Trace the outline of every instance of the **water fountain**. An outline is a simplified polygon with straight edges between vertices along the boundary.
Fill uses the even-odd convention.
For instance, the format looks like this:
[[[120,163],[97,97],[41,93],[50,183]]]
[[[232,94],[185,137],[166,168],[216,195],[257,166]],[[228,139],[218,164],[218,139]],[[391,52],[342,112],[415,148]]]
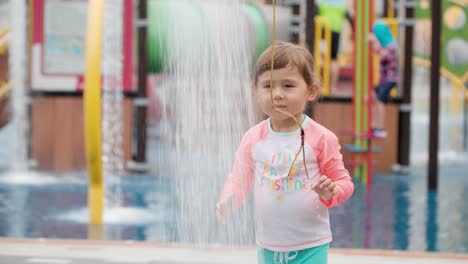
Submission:
[[[160,43],[168,51],[162,59],[165,63],[162,74],[162,79],[156,90],[164,107],[163,122],[168,123],[161,130],[165,142],[154,162],[167,165],[160,171],[165,175],[171,175],[170,185],[174,187],[178,199],[171,204],[178,210],[177,227],[177,238],[183,242],[195,242],[199,244],[220,242],[248,244],[253,242],[253,228],[251,208],[247,206],[240,212],[237,220],[226,226],[219,226],[214,216],[214,207],[223,184],[232,166],[235,151],[242,135],[254,122],[250,83],[250,72],[253,51],[248,38],[248,28],[243,17],[242,4],[238,1],[153,1],[153,8],[164,15],[164,21],[160,23],[159,32],[150,32],[149,34],[166,33],[166,43]],[[180,11],[188,16],[181,16]]]
[[[105,1],[104,10],[104,16],[102,62],[101,68],[103,76],[102,111],[102,164],[103,176],[105,184],[104,192],[104,221],[108,222],[113,220],[112,214],[124,209],[123,208],[121,178],[124,173],[123,142],[123,111],[122,58],[114,54],[120,54],[122,50],[123,28],[123,0],[117,0],[115,1]],[[108,237],[119,238],[119,232],[115,232]]]
[[[28,107],[28,103],[29,99],[27,94],[26,73],[24,69],[26,65],[26,56],[27,52],[26,45],[27,34],[26,19],[26,3],[23,1],[10,1],[11,14],[15,14],[10,16],[11,21],[10,25],[11,29],[11,39],[9,48],[10,52],[9,60],[10,78],[10,82],[12,93],[12,125],[14,128],[12,154],[13,152],[13,162],[12,169],[23,172],[27,170],[28,164]]]

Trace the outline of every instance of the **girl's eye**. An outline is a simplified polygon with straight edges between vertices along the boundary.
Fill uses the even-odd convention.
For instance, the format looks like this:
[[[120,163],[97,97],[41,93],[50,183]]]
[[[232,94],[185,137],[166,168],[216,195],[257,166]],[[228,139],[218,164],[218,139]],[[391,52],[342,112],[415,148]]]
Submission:
[[[289,88],[293,88],[295,86],[291,84],[286,84],[285,87]]]
[[[263,86],[264,89],[269,89],[270,87],[270,85],[268,84],[264,85]]]

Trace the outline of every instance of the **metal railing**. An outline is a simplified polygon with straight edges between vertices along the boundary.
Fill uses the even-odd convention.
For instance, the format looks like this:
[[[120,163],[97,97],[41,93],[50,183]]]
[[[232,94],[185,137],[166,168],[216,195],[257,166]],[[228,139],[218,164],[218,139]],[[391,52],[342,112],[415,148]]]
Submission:
[[[442,66],[440,69],[440,74],[445,78],[450,81],[453,87],[452,100],[451,107],[452,105],[452,115],[457,116],[461,111],[461,107],[459,97],[460,94],[463,94],[464,100],[468,100],[468,89],[465,88],[465,83],[468,82],[468,72],[464,74],[461,78],[457,76]],[[431,61],[422,58],[414,57],[412,58],[413,64],[428,68],[431,67]]]

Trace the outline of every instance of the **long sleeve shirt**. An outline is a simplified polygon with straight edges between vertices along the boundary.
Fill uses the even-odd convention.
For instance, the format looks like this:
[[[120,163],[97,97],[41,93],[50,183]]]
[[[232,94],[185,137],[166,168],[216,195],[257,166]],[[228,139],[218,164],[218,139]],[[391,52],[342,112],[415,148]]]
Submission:
[[[379,45],[373,45],[373,50],[378,54],[380,67],[379,70],[379,83],[382,84],[392,82],[398,83],[399,81],[398,64],[399,66],[399,45],[395,42],[389,44],[384,48]]]
[[[272,129],[268,118],[246,132],[237,151],[233,169],[225,184],[220,200],[233,196],[234,208],[238,210],[253,189],[254,195],[256,243],[261,247],[277,251],[286,251],[299,250],[322,245],[328,243],[332,240],[332,234],[330,229],[328,208],[339,205],[345,201],[352,195],[354,188],[349,173],[344,167],[337,137],[329,130],[305,116],[302,126],[305,133],[305,158],[309,177],[307,177],[304,168],[302,154],[296,160],[288,178],[288,174],[293,160],[301,145],[300,130],[289,133],[276,133]],[[328,201],[321,199],[311,188],[319,179],[321,175],[327,175],[337,186],[338,194]]]

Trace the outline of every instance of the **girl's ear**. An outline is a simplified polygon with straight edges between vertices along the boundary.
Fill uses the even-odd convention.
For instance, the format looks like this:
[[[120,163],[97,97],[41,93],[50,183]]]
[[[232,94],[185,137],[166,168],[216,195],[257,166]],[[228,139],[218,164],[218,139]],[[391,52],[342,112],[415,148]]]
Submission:
[[[319,86],[317,84],[313,84],[309,86],[309,94],[307,99],[309,100],[307,101],[313,101],[317,98],[319,90]]]

